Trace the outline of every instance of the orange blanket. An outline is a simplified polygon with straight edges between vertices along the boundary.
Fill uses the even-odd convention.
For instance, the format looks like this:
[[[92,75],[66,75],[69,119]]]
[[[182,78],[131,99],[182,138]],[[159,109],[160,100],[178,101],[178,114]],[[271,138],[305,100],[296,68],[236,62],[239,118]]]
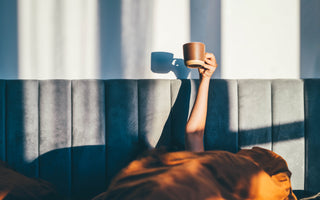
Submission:
[[[291,189],[290,178],[291,174],[288,168],[285,160],[273,152],[262,148],[255,147],[249,150],[242,150],[236,154],[231,153],[224,151],[210,151],[198,153],[188,152],[160,153],[156,151],[141,159],[134,161],[115,178],[107,191],[96,197],[95,200],[107,199],[120,200],[144,199],[189,200],[263,200],[297,200]]]
[[[24,199],[29,200],[57,200],[62,198],[55,190],[51,184],[45,181],[38,179],[33,179],[25,176],[13,170],[8,167],[0,160],[0,200],[20,200]]]

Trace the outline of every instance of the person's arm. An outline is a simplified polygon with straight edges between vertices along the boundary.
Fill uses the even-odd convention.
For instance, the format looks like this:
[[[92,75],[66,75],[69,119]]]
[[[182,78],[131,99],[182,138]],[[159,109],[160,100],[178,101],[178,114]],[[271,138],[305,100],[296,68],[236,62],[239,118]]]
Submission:
[[[185,129],[185,134],[186,150],[193,151],[197,152],[204,151],[203,138],[205,128],[207,112],[208,95],[209,89],[210,79],[212,75],[217,67],[216,59],[215,59],[214,55],[210,53],[206,53],[205,64],[202,68],[199,68],[200,82],[196,99],[191,113]]]

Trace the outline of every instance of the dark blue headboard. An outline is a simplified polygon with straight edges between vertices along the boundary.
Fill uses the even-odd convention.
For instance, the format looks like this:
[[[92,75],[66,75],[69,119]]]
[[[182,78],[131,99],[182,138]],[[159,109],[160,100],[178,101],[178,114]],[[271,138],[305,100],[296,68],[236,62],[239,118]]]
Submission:
[[[184,128],[196,95],[198,80],[0,80],[0,159],[5,161],[16,170],[28,176],[42,178],[51,182],[63,193],[76,199],[87,199],[105,190],[112,177],[131,161],[147,149],[164,146],[173,151],[184,150]],[[256,145],[270,149],[280,154],[286,159],[293,174],[292,181],[293,189],[304,189],[316,192],[320,191],[320,163],[318,159],[320,152],[320,80],[314,79],[307,80],[290,79],[286,80],[212,80],[210,87],[207,123],[204,142],[207,150],[225,150],[234,152],[242,148],[249,148]]]

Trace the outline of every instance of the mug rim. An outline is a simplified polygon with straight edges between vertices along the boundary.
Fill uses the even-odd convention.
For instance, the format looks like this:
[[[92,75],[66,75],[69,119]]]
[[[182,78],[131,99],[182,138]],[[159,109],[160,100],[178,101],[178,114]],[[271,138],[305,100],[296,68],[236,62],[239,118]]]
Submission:
[[[197,44],[201,44],[206,45],[202,42],[190,42],[186,43],[182,46],[190,44],[195,44],[196,43]]]

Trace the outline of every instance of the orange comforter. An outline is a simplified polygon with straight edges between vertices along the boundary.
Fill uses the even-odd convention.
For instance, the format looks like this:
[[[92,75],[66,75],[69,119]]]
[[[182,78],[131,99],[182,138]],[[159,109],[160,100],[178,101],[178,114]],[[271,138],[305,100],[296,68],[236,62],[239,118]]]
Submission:
[[[25,176],[13,170],[8,167],[0,160],[0,200],[20,200],[24,199],[29,200],[61,200],[62,198],[55,190],[53,186],[49,183],[43,180],[37,179],[33,179]]]
[[[107,192],[103,193],[95,198],[95,200],[107,199],[122,200],[142,199],[191,200],[250,200],[297,200],[291,189],[290,177],[291,175],[285,160],[273,152],[262,148],[254,147],[253,149],[247,150],[242,150],[236,154],[231,153],[224,151],[210,151],[198,153],[188,152],[161,153],[153,152],[144,158],[134,161],[117,176],[111,184]]]

